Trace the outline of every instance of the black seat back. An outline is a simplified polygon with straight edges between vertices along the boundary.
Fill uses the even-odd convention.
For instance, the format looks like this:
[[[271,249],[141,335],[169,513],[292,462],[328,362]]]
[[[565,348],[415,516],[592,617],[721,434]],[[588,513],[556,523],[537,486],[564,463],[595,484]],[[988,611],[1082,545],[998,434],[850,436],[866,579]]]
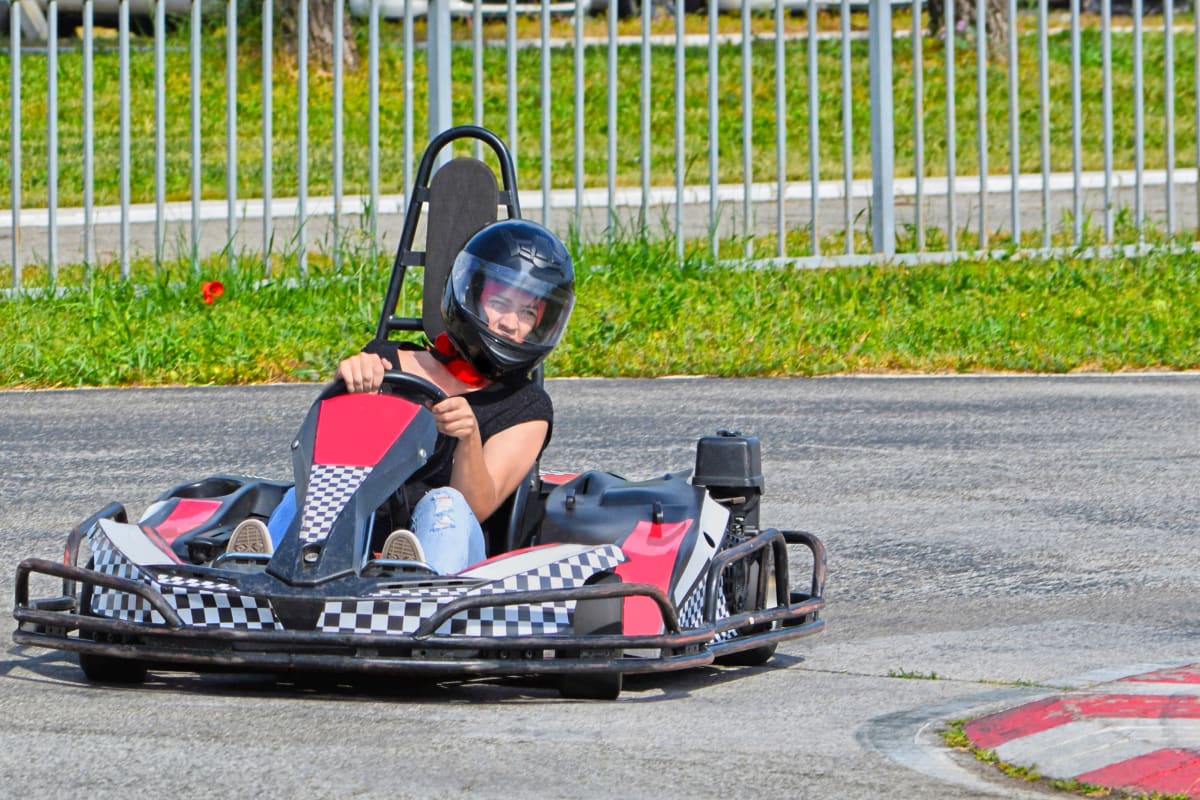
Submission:
[[[504,143],[491,131],[475,126],[458,126],[435,136],[428,146],[420,162],[408,202],[405,219],[376,332],[376,339],[387,340],[393,332],[422,332],[432,341],[443,331],[440,308],[444,287],[458,252],[477,231],[499,218],[499,208],[504,207],[507,219],[521,218],[512,159]],[[483,523],[489,556],[524,546],[541,518],[540,472],[536,463],[514,493]],[[438,154],[453,141],[468,138],[480,140],[492,150],[499,164],[500,182],[490,166],[475,158],[454,158],[435,170]],[[398,305],[408,266],[423,267],[421,316],[397,314]],[[426,223],[425,251],[413,249],[423,212]],[[534,379],[542,383],[541,366],[534,371]]]
[[[482,162],[473,158],[459,158],[446,163],[434,174],[429,192],[425,264],[423,283],[422,321],[425,333],[432,341],[443,329],[440,307],[444,287],[456,257],[472,235],[498,218],[498,188],[494,172]]]
[[[409,196],[405,219],[376,331],[376,339],[387,340],[394,331],[422,332],[432,340],[442,331],[440,304],[445,282],[458,252],[474,233],[499,217],[499,207],[505,207],[508,219],[521,217],[511,156],[502,141],[491,131],[475,126],[460,126],[443,132],[433,139],[423,155]],[[489,146],[499,161],[501,182],[497,183],[495,172],[483,162],[473,158],[456,158],[435,170],[438,154],[455,139],[477,138]],[[398,305],[407,270],[411,266],[423,267],[421,316],[398,314]],[[423,215],[426,223],[426,248],[423,252],[413,248]]]

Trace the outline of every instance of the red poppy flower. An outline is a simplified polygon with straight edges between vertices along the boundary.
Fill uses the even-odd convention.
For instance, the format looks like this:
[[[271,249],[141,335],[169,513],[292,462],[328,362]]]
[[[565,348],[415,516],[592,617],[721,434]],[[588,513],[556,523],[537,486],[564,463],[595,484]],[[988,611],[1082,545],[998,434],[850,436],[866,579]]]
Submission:
[[[202,297],[205,303],[211,305],[215,299],[223,294],[224,289],[223,284],[219,281],[207,281],[201,284]]]

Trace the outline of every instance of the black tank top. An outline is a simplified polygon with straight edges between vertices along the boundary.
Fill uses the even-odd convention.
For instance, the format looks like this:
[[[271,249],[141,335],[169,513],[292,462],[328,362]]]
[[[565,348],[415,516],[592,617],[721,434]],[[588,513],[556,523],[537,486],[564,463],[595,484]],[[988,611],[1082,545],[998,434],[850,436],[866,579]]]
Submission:
[[[494,383],[463,395],[475,414],[483,443],[502,431],[524,422],[540,420],[547,422],[548,428],[538,456],[550,442],[553,428],[553,409],[550,397],[541,386],[527,376]],[[457,440],[439,433],[434,452],[427,464],[413,476],[405,487],[404,494],[410,508],[429,489],[449,485]],[[398,366],[400,350],[419,351],[425,349],[417,343],[405,341],[400,342],[373,340],[363,348],[363,352],[374,353]]]

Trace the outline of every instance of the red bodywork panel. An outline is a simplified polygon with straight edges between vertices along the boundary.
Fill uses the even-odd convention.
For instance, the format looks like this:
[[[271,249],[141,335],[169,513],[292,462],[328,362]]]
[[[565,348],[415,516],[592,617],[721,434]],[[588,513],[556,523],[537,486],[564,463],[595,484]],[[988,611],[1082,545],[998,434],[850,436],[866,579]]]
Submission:
[[[198,499],[186,499],[179,500],[168,516],[160,523],[154,527],[155,532],[168,544],[172,543],[180,535],[195,529],[208,521],[210,517],[220,509],[222,503],[218,500]]]
[[[562,485],[578,477],[579,473],[544,472],[540,474],[541,482],[553,485]]]
[[[321,406],[314,447],[314,463],[327,465],[370,466],[377,464],[419,411],[420,406],[410,401],[394,396],[374,394],[347,394],[328,399]],[[388,404],[382,414],[380,403]]]
[[[648,583],[659,587],[669,594],[670,584],[680,545],[694,522],[690,518],[676,523],[656,523],[641,520],[620,546],[629,560],[616,567],[615,571],[625,583]],[[657,634],[663,630],[663,620],[657,604],[649,597],[626,597],[623,602],[623,630],[626,635]]]

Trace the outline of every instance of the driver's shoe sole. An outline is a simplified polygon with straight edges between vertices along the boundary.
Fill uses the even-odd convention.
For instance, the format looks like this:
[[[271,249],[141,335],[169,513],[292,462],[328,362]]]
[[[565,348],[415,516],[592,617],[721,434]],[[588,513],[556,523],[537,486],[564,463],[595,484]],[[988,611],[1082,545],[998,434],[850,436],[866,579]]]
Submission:
[[[412,532],[404,529],[397,529],[390,534],[385,541],[380,552],[380,559],[385,560],[424,562],[425,558],[420,542]]]
[[[239,553],[272,554],[274,549],[273,543],[267,526],[260,519],[250,518],[239,523],[230,536],[226,551],[232,553]]]

